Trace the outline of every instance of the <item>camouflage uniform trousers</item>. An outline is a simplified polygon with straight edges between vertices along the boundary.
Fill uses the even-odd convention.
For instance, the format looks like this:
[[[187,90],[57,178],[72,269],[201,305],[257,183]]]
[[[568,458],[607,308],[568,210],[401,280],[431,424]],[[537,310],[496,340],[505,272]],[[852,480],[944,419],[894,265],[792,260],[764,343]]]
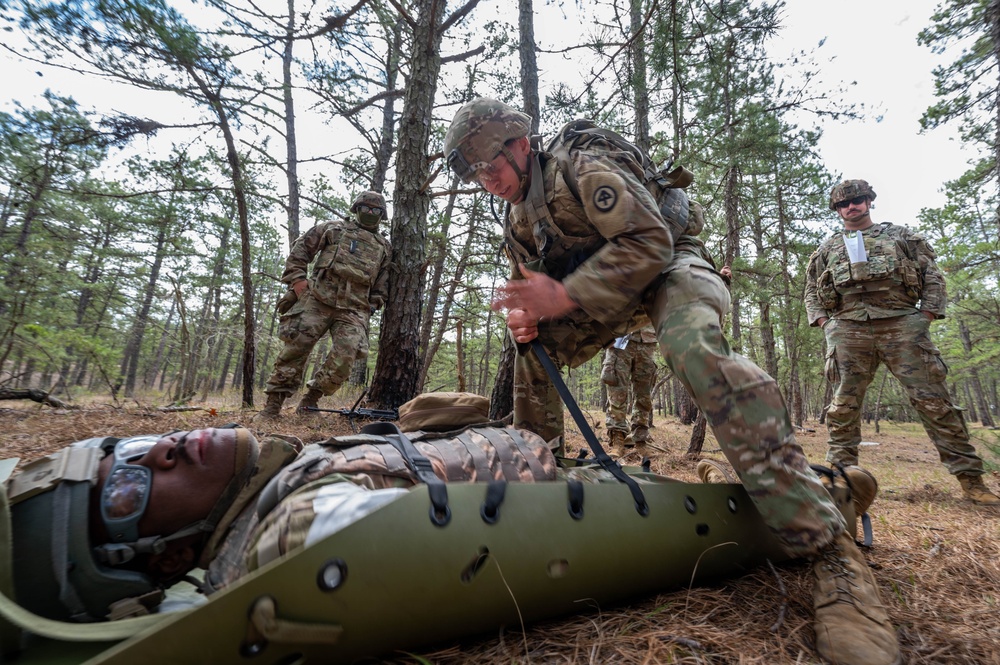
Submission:
[[[327,332],[331,335],[332,346],[321,366],[307,384],[308,388],[315,388],[327,395],[333,394],[348,377],[355,359],[368,357],[368,334],[361,315],[355,311],[331,307],[319,301],[306,290],[298,300],[280,319],[279,336],[284,346],[275,363],[274,369],[266,385],[265,393],[294,393],[301,387],[303,371],[313,348]]]
[[[826,458],[830,463],[858,464],[858,450],[861,439],[861,409],[867,389],[881,362],[898,379],[918,413],[924,428],[950,473],[980,475],[984,473],[983,462],[969,441],[969,433],[961,411],[952,404],[946,385],[947,368],[929,335],[930,320],[920,311],[908,315],[864,321],[830,319],[824,327],[827,342],[826,377],[834,387],[834,397],[827,411],[828,443],[829,447]]]
[[[624,350],[610,347],[606,350],[602,375],[613,375],[616,385],[607,385],[608,409],[606,424],[608,430],[619,430],[626,434],[638,427],[650,427],[652,420],[652,405],[651,390],[656,371],[656,364],[654,358],[656,344],[630,340]],[[630,419],[631,427],[625,418],[631,391],[632,405]]]
[[[721,319],[730,306],[730,295],[720,275],[701,259],[680,253],[662,283],[647,290],[644,305],[656,328],[660,350],[669,366],[705,414],[722,449],[748,491],[764,521],[793,556],[808,556],[818,551],[846,529],[844,519],[811,467],[796,439],[777,382],[748,359],[732,351],[722,333]],[[519,344],[515,363],[514,426],[533,430],[558,449],[563,431],[563,411],[558,394],[530,348]],[[558,366],[578,366],[610,343],[615,335],[599,324],[563,319],[539,325],[539,337]]]

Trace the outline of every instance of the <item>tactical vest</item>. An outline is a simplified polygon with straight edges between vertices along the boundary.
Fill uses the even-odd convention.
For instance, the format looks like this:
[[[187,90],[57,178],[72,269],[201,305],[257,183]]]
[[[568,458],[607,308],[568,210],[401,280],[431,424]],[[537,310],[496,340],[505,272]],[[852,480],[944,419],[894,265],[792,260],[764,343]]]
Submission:
[[[332,307],[368,311],[371,288],[377,278],[380,265],[388,251],[384,240],[375,232],[366,230],[355,224],[341,225],[332,223],[324,234],[324,246],[316,260],[310,283],[312,294],[317,300]]]
[[[828,309],[834,309],[842,299],[859,296],[864,293],[880,292],[902,287],[914,301],[919,299],[923,289],[918,264],[907,255],[905,242],[886,232],[891,223],[882,222],[878,232],[863,236],[867,262],[852,263],[842,234],[838,233],[828,241],[826,261],[826,268],[819,278],[817,289],[821,304]]]

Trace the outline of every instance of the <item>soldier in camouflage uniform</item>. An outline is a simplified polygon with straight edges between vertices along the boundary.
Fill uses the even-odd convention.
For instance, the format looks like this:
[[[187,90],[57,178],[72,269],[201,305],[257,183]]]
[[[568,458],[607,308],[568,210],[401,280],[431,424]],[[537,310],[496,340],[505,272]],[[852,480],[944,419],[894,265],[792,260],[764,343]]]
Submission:
[[[747,359],[731,350],[719,323],[731,303],[728,289],[701,241],[689,234],[673,239],[666,219],[640,179],[643,170],[632,153],[599,145],[569,152],[574,177],[561,162],[529,139],[531,118],[511,107],[492,99],[478,98],[459,109],[445,137],[444,153],[452,170],[466,182],[474,181],[511,205],[505,222],[505,247],[512,262],[512,276],[494,305],[507,309],[507,324],[518,347],[515,362],[514,425],[537,432],[557,450],[562,448],[563,408],[545,370],[526,344],[537,337],[558,365],[577,367],[622,335],[653,323],[663,357],[707,417],[724,452],[765,520],[790,551],[813,559],[817,647],[822,657],[840,663],[893,664],[901,660],[895,632],[881,603],[874,578],[836,508],[797,443],[776,381]],[[567,183],[575,179],[579,197]]]
[[[332,346],[322,365],[307,384],[309,389],[298,405],[299,414],[315,406],[323,396],[333,394],[348,377],[354,360],[368,356],[368,319],[386,300],[391,248],[388,240],[378,232],[379,222],[386,217],[385,200],[381,194],[368,190],[359,195],[350,209],[356,216],[356,220],[330,221],[318,224],[297,239],[291,248],[281,280],[290,287],[278,304],[280,314],[279,336],[284,344],[265,389],[268,397],[265,407],[256,418],[260,420],[272,420],[279,417],[282,403],[301,386],[303,372],[312,349],[329,332]],[[315,260],[312,276],[307,278],[307,268]]]
[[[977,504],[1000,505],[1000,499],[987,489],[981,478],[984,473],[983,462],[969,441],[969,433],[961,411],[952,402],[945,384],[947,368],[929,335],[930,321],[945,317],[946,297],[944,276],[935,264],[936,253],[921,235],[889,222],[873,223],[870,212],[876,193],[865,180],[847,180],[832,188],[829,207],[843,219],[844,231],[825,240],[809,259],[805,297],[809,325],[823,327],[827,340],[826,377],[834,386],[834,397],[827,411],[828,461],[848,465],[858,464],[861,409],[867,389],[882,362],[901,383],[942,461],[958,479],[966,497]]]
[[[619,338],[605,352],[601,377],[607,388],[608,408],[606,423],[609,435],[609,445],[626,447],[643,446],[649,439],[649,428],[652,422],[652,405],[651,390],[656,371],[654,356],[656,348],[655,329],[650,325]],[[626,417],[631,397],[630,423]]]

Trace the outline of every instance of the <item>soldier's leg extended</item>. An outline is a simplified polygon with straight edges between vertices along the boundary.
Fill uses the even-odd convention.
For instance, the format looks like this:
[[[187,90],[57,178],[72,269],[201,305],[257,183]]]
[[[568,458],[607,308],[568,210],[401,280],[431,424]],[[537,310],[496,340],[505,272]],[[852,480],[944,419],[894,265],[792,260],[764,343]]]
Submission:
[[[929,320],[920,312],[877,323],[876,327],[879,349],[888,368],[903,386],[942,462],[960,481],[967,496],[978,503],[1000,504],[1000,500],[986,489],[980,478],[985,472],[982,460],[970,441],[968,429],[962,413],[952,402],[946,384],[947,368],[929,335]]]
[[[307,384],[311,392],[316,391],[324,395],[330,395],[336,392],[342,384],[350,375],[351,369],[356,359],[367,358],[369,349],[367,331],[362,323],[345,317],[336,319],[330,327],[331,348],[324,361]]]
[[[652,425],[652,405],[651,390],[656,371],[655,357],[656,345],[638,342],[634,342],[635,346],[632,354],[631,373],[632,393],[633,399],[632,403],[631,420],[632,438],[636,444],[645,443],[649,438],[648,428]]]
[[[827,354],[825,368],[826,378],[834,387],[833,398],[827,410],[828,446],[826,460],[833,464],[854,465],[858,464],[858,452],[861,439],[861,412],[867,389],[874,376],[880,361],[880,355],[876,347],[873,321],[857,322],[831,319],[824,328],[827,342]]]
[[[624,439],[628,432],[628,424],[626,418],[626,410],[628,403],[629,388],[628,383],[628,374],[623,357],[623,350],[608,348],[605,352],[601,377],[606,386],[608,405],[605,424],[608,432],[610,446],[619,446],[624,444]]]
[[[721,278],[712,270],[696,265],[679,265],[667,275],[652,305],[660,348],[668,364],[705,414],[723,450],[767,523],[795,554],[806,555],[831,542],[845,527],[843,519],[796,442],[783,399],[774,380],[748,359],[732,351],[722,333],[721,317],[729,308],[729,294]]]
[[[281,317],[279,327],[279,337],[284,344],[283,348],[275,362],[274,368],[265,388],[265,393],[289,395],[298,390],[301,385],[303,371],[313,347],[329,328],[332,322],[331,317],[332,309],[315,300],[307,290],[295,304]]]
[[[764,519],[790,552],[813,559],[815,626],[818,653],[828,661],[846,664],[898,664],[899,654],[895,632],[882,605],[873,576],[846,528],[843,518],[796,443],[784,403],[775,381],[750,361],[731,350],[721,331],[721,315],[728,309],[729,295],[720,277],[705,266],[679,265],[669,273],[650,306],[660,345],[667,362],[705,414],[723,450]]]
[[[564,452],[564,424],[562,400],[529,344],[518,344],[514,368],[513,423],[514,427],[529,429],[545,439],[559,456]],[[539,339],[557,367],[576,367],[590,359],[614,339],[609,331],[599,331],[586,323],[579,323],[567,319],[556,321],[546,321],[539,325]]]

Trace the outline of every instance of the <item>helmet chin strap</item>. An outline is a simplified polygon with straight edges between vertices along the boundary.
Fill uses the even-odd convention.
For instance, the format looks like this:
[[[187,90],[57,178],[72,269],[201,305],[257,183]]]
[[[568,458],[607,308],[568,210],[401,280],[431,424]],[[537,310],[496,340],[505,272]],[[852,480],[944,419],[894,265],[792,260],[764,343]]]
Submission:
[[[506,158],[519,179],[518,187],[523,199],[526,194],[529,183],[530,169],[530,160],[528,161],[529,167],[528,171],[523,171],[519,166],[512,152],[505,143],[501,148],[501,152]]]

